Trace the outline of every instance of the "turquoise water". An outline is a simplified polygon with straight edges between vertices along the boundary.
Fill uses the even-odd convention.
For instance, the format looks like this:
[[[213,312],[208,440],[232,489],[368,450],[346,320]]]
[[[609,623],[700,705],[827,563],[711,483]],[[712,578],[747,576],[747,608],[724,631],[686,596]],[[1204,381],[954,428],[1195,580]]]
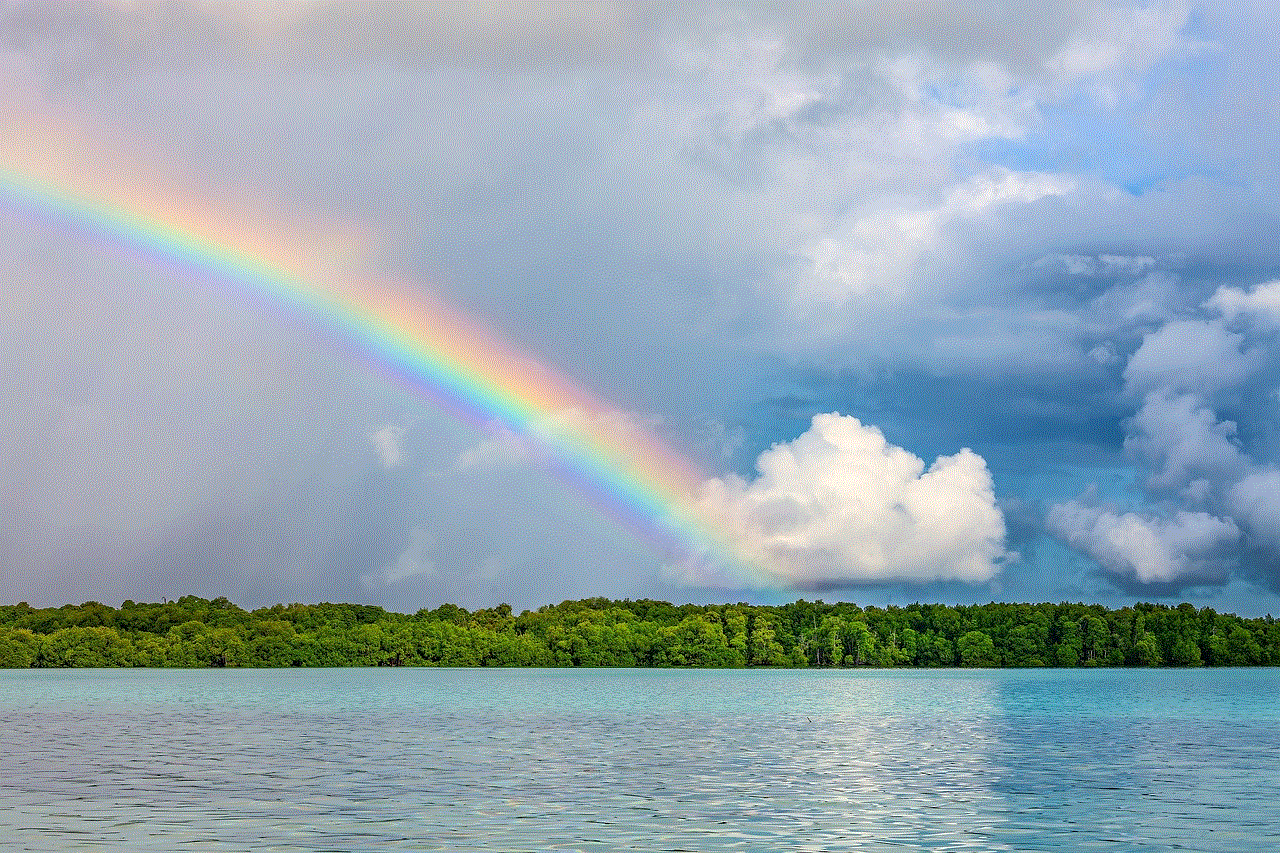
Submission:
[[[118,670],[0,671],[0,846],[17,851],[380,851],[384,850],[887,851],[1251,851],[1280,849],[1280,670],[845,671],[461,670]]]

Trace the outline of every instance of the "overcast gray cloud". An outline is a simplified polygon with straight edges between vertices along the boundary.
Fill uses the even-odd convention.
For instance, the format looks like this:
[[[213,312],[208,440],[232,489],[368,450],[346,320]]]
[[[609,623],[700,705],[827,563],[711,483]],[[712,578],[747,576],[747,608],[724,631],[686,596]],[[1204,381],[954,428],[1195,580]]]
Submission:
[[[753,2],[730,4],[580,3],[538,0],[515,7],[494,1],[458,6],[412,0],[389,6],[374,2],[284,2],[249,4],[223,2],[78,4],[57,8],[44,3],[8,0],[5,10],[9,41],[21,45],[40,43],[48,54],[79,52],[83,60],[141,66],[181,63],[197,59],[255,58],[332,66],[376,60],[399,65],[458,63],[503,66],[624,57],[665,31],[700,34],[721,29],[748,27],[786,35],[797,55],[813,63],[844,54],[877,51],[904,53],[925,51],[956,63],[987,61],[1007,65],[1021,73],[1036,73],[1046,67],[1075,76],[1123,71],[1170,46],[1166,16],[1185,14],[1185,7],[1171,4],[1131,9],[1099,2],[1063,3],[1033,10],[1020,3],[903,2],[888,4],[856,0],[803,8]]]
[[[957,594],[927,578],[957,578],[1062,596],[1067,569],[1027,547],[1022,563],[1003,564],[1000,502],[1061,509],[1048,530],[1121,584],[1252,581],[1274,589],[1277,367],[1280,93],[1268,69],[1280,64],[1269,5],[1086,1],[1053,5],[859,2],[816,6],[595,4],[83,3],[7,2],[0,6],[0,99],[74,121],[119,148],[162,160],[212,197],[250,198],[326,222],[361,223],[372,266],[437,290],[695,455],[728,490],[721,509],[755,531],[743,540],[766,552],[764,521],[745,509],[749,494],[775,509],[785,490],[751,471],[775,444],[808,460],[813,416],[843,410],[921,468],[896,491],[927,490],[926,458],[952,459],[975,523],[947,547],[921,519],[917,554],[854,559],[831,531],[854,527],[881,543],[885,513],[854,517],[852,493],[828,490],[792,532],[803,541],[775,581],[815,585],[915,578],[908,595]],[[0,430],[4,506],[17,521],[4,533],[3,595],[39,599],[49,577],[72,598],[175,589],[203,577],[249,599],[355,597],[381,601],[539,602],[565,594],[720,595],[673,582],[663,563],[565,491],[502,433],[481,434],[365,375],[305,327],[190,280],[6,211],[0,245],[0,356],[10,372]]]

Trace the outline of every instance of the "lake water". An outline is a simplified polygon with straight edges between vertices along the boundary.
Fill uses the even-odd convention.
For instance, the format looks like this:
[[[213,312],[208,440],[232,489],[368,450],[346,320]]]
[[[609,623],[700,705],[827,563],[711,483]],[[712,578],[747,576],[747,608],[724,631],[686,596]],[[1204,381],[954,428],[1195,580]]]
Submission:
[[[0,671],[0,845],[15,851],[367,851],[410,850],[487,851],[963,851],[1252,851],[1280,849],[1280,670],[780,671],[346,669],[342,670],[92,670]]]

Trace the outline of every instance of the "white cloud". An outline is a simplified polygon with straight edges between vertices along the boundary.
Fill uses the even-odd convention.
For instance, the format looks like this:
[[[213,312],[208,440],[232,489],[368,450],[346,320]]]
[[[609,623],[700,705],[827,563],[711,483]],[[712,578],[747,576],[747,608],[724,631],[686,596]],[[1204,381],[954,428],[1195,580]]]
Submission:
[[[1132,392],[1142,393],[1155,389],[1206,394],[1237,385],[1257,369],[1262,359],[1261,351],[1243,349],[1244,335],[1227,331],[1218,321],[1182,320],[1168,323],[1145,337],[1142,344],[1131,358],[1124,372],[1127,388]]]
[[[1099,271],[1099,263],[1095,257],[1076,254],[1053,253],[1042,257],[1031,264],[1032,268],[1039,269],[1047,269],[1060,268],[1070,275],[1077,276],[1096,276]]]
[[[509,466],[529,460],[531,449],[528,441],[507,429],[494,427],[497,431],[493,436],[485,438],[476,444],[465,449],[456,456],[455,465],[457,470],[464,471],[477,469],[482,470]]]
[[[384,468],[389,470],[398,466],[404,461],[403,446],[403,441],[406,431],[404,427],[393,423],[385,426],[369,435],[369,439]]]
[[[615,408],[606,408],[591,412],[577,407],[561,409],[547,413],[536,421],[531,428],[532,433],[548,443],[574,439],[579,436],[588,435],[612,436],[622,446],[632,445],[637,446],[648,441],[646,437],[656,425],[655,421],[643,417],[633,412]]]
[[[545,462],[548,454],[558,447],[577,447],[588,453],[600,452],[608,455],[610,447],[617,449],[616,455],[621,457],[632,451],[638,455],[646,449],[654,448],[657,423],[631,412],[613,408],[604,408],[594,412],[578,408],[566,408],[546,413],[529,424],[529,435],[521,435],[496,422],[487,425],[490,436],[457,454],[456,463],[457,470],[483,469],[508,466],[533,461]],[[599,440],[604,446],[594,450],[583,444]]]
[[[1223,579],[1231,564],[1246,569],[1244,545],[1280,553],[1280,470],[1267,455],[1266,441],[1248,445],[1241,439],[1265,435],[1269,427],[1258,422],[1273,417],[1269,407],[1260,409],[1249,399],[1274,372],[1276,355],[1271,339],[1249,324],[1240,332],[1230,331],[1225,324],[1244,315],[1267,323],[1280,300],[1280,283],[1274,282],[1251,288],[1222,287],[1201,306],[1222,318],[1171,321],[1146,336],[1124,370],[1125,390],[1143,401],[1126,423],[1125,449],[1150,469],[1144,486],[1158,498],[1177,500],[1185,507],[1172,516],[1124,514],[1070,502],[1054,507],[1046,518],[1050,531],[1109,570],[1145,582],[1167,582],[1192,577]],[[1225,407],[1239,415],[1242,425],[1218,414]]]
[[[1258,99],[1227,119],[1214,102],[1232,82],[1186,64],[1186,8],[1161,2],[1027,4],[863,0],[797,8],[751,2],[679,8],[637,5],[243,4],[7,4],[0,31],[0,87],[29,85],[26,75],[54,77],[50,110],[79,111],[86,127],[145,140],[171,161],[204,171],[199,186],[235,185],[406,235],[386,252],[412,275],[443,275],[445,290],[593,388],[668,417],[736,414],[757,425],[755,405],[778,386],[738,355],[748,346],[807,370],[815,348],[821,369],[924,369],[936,378],[976,372],[991,379],[993,412],[1006,406],[1002,392],[1027,372],[1072,387],[1132,352],[1137,326],[1184,315],[1222,258],[1244,265],[1273,255],[1235,252],[1261,245],[1274,184],[1240,180],[1240,157],[1274,172],[1274,86],[1249,54],[1223,55],[1258,81]],[[69,302],[65,274],[48,274],[53,300],[12,299],[12,282],[70,252],[41,245],[0,288],[10,362],[48,375],[51,389],[77,384],[106,391],[87,400],[106,431],[66,430],[57,449],[69,462],[41,462],[44,393],[0,407],[8,445],[35,449],[0,473],[9,507],[24,507],[56,481],[63,488],[29,516],[82,518],[77,527],[146,527],[141,553],[160,535],[196,541],[207,503],[236,503],[246,491],[272,495],[261,515],[293,519],[316,495],[261,478],[277,464],[311,468],[288,481],[335,467],[324,438],[339,421],[347,477],[367,474],[366,432],[388,420],[387,406],[372,400],[356,411],[357,390],[329,393],[329,368],[303,384],[284,366],[279,384],[256,392],[263,402],[297,393],[297,404],[260,404],[236,419],[263,364],[285,364],[293,346],[267,343],[259,354],[190,356],[171,372],[168,353],[190,353],[193,327],[209,327],[218,345],[227,323],[191,323],[185,314],[138,323],[133,305],[105,324],[102,297],[88,293],[74,327],[59,317],[32,322],[23,303]],[[1209,367],[1170,378],[1153,342],[1134,370],[1131,448],[1200,505],[1218,512],[1242,473],[1231,430],[1208,399],[1181,398],[1170,388],[1222,388]],[[448,484],[494,479],[492,468],[525,459],[529,448],[500,435],[457,455],[463,437],[434,442],[417,426],[411,459],[395,430],[368,439],[385,466],[422,466],[429,446],[452,459],[436,465],[441,507],[456,499]],[[1136,83],[1196,120],[1186,127],[1144,113],[1146,99],[1121,103]],[[1262,288],[1221,295],[1223,317],[1263,317]],[[415,517],[388,524],[376,556],[355,571],[384,564]],[[163,400],[169,384],[228,391],[175,407]],[[1192,256],[1186,285],[1150,268],[1180,250]],[[1028,259],[1058,257],[1038,275],[1050,294],[1022,292]],[[572,563],[554,531],[543,562]],[[137,325],[179,331],[175,342],[137,335]],[[1206,165],[1185,155],[1207,145],[1226,153]],[[1108,191],[1130,181],[1159,181],[1158,191]],[[337,575],[316,545],[315,575]],[[370,517],[386,517],[382,507],[360,495]],[[97,476],[101,457],[111,456],[111,477]],[[1088,94],[1121,107],[1099,112]],[[1184,99],[1183,83],[1211,103]],[[380,488],[419,478],[383,477]]]
[[[1239,519],[1274,553],[1280,552],[1280,470],[1273,465],[1259,467],[1232,485],[1228,493],[1228,503]]]
[[[1043,269],[1060,268],[1070,275],[1077,276],[1137,276],[1155,265],[1155,258],[1145,256],[1131,256],[1110,254],[1088,255],[1061,253],[1051,253],[1040,258],[1031,264],[1032,268]]]
[[[1245,315],[1268,326],[1280,326],[1280,280],[1260,284],[1247,292],[1241,288],[1226,286],[1220,287],[1216,293],[1205,302],[1205,307],[1220,313],[1226,320],[1233,320],[1240,316]]]
[[[1125,441],[1126,449],[1151,465],[1154,469],[1148,485],[1162,489],[1177,488],[1196,478],[1208,477],[1216,484],[1240,476],[1251,464],[1233,440],[1238,426],[1232,421],[1219,421],[1215,413],[1197,395],[1154,392],[1146,397],[1142,406],[1128,423],[1129,434]]]
[[[1105,342],[1090,349],[1088,353],[1088,357],[1098,364],[1103,365],[1111,364],[1118,361],[1118,357],[1113,345],[1108,342]]]
[[[1134,97],[1139,91],[1138,78],[1154,64],[1172,54],[1202,50],[1203,46],[1186,43],[1182,34],[1190,13],[1189,5],[1182,2],[1153,2],[1140,5],[1105,7],[1094,15],[1092,21],[1045,63],[1051,86],[1060,88],[1082,86],[1103,104],[1114,107],[1122,98]]]
[[[1108,254],[1099,254],[1098,259],[1105,274],[1116,275],[1138,275],[1153,266],[1155,262],[1155,258],[1144,256],[1128,256]]]
[[[983,221],[993,210],[1006,205],[1025,205],[1047,197],[1065,195],[1075,190],[1075,180],[1065,176],[998,169],[973,176],[953,186],[935,207],[887,208],[851,218],[801,250],[805,268],[795,286],[795,310],[811,329],[816,321],[832,335],[847,329],[850,321],[866,308],[922,299],[923,293],[916,276],[916,265],[927,256],[941,256],[953,251],[947,240],[948,228],[958,223]]]
[[[1125,281],[1107,289],[1090,303],[1089,307],[1097,323],[1108,329],[1127,329],[1139,324],[1155,322],[1165,322],[1172,319],[1181,304],[1178,279],[1171,275],[1157,271],[1131,281]],[[1104,269],[1133,269],[1137,275],[1138,266],[1131,267],[1104,267]]]
[[[922,459],[886,441],[881,431],[852,417],[832,413],[814,416],[811,428],[792,442],[777,444],[757,458],[757,476],[750,481],[734,476],[710,479],[703,486],[697,510],[728,532],[729,547],[738,557],[764,569],[774,584],[804,588],[889,580],[925,581],[948,578],[979,583],[994,578],[1006,556],[1004,518],[995,503],[991,477],[983,459],[968,449],[938,459],[926,471]]]
[[[1091,557],[1109,571],[1145,583],[1168,582],[1193,577],[1222,575],[1221,561],[1215,559],[1239,540],[1240,531],[1232,520],[1212,516],[1204,512],[1177,511],[1172,518],[1160,518],[1088,506],[1075,500],[1053,506],[1047,516],[1048,529],[1072,547]]]

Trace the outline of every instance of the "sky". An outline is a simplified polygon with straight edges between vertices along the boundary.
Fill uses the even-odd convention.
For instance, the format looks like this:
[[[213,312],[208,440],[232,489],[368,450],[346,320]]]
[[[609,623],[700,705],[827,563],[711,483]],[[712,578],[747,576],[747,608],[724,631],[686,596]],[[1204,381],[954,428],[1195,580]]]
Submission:
[[[340,315],[299,308],[205,263],[186,264],[0,193],[0,601],[45,605],[223,595],[248,608],[291,601],[359,601],[405,612],[439,605],[532,607],[585,596],[774,604],[802,597],[880,605],[1001,601],[1186,602],[1254,616],[1280,609],[1280,63],[1275,4],[850,2],[817,4],[53,3],[0,1],[0,110],[8,116],[0,177],[47,180],[125,216],[145,210],[163,221],[189,208],[221,211],[212,246],[251,236],[314,278],[393,281],[405,306],[467,319],[448,333],[476,350],[467,377],[493,364],[570,389],[520,422],[380,368],[378,350],[353,339]]]

